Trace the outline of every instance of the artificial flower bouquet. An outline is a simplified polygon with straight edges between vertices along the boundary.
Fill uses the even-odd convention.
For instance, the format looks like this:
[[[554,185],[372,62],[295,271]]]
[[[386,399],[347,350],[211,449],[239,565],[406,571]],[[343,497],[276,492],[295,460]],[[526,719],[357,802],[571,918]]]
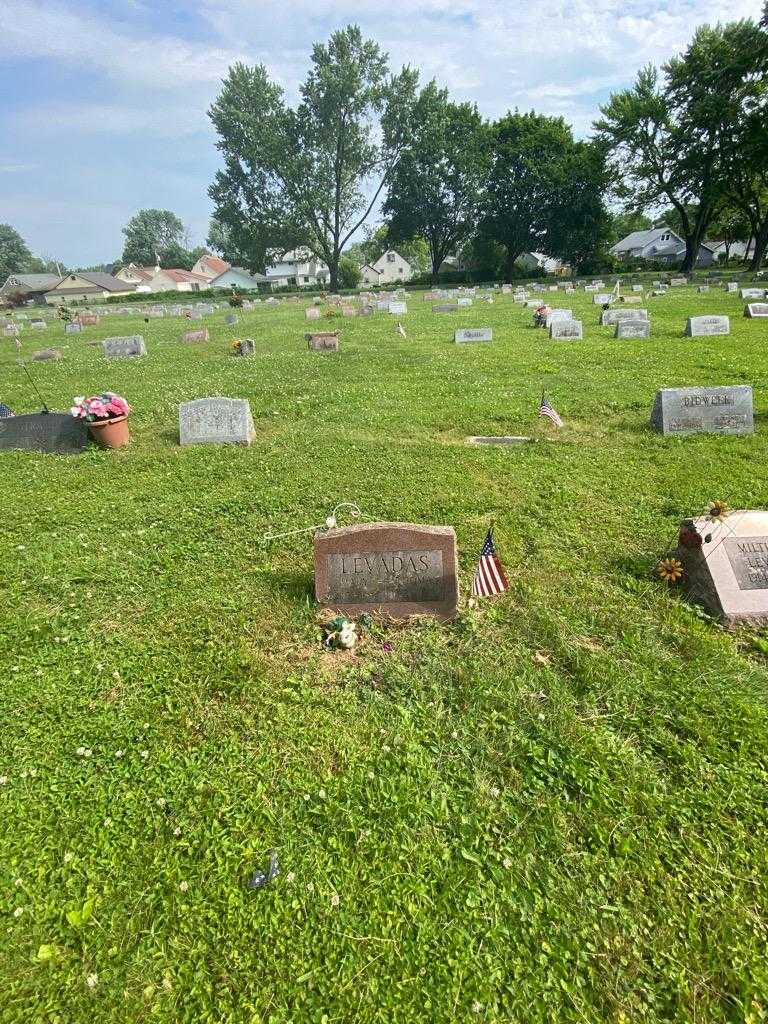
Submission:
[[[76,397],[70,411],[73,417],[83,420],[87,423],[92,435],[102,447],[115,448],[122,447],[128,443],[130,437],[127,419],[130,412],[130,406],[124,398],[111,391],[89,397]]]

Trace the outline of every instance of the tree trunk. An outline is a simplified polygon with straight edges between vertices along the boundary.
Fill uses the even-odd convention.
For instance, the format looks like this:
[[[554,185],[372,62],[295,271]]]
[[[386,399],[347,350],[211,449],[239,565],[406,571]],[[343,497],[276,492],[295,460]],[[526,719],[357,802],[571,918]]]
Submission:
[[[328,264],[329,268],[329,275],[330,279],[329,284],[330,291],[337,294],[339,286],[339,263],[340,257],[336,255],[330,259]]]
[[[750,266],[750,270],[754,273],[761,269],[762,262],[768,243],[768,215],[766,215],[755,237],[755,247],[753,257]]]
[[[504,279],[506,283],[511,283],[516,259],[519,254],[514,252],[507,248],[505,264]]]

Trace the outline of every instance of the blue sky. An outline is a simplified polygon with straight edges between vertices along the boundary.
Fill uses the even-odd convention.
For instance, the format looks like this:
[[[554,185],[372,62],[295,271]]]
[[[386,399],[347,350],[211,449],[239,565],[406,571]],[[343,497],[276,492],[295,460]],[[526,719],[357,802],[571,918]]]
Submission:
[[[389,52],[393,67],[409,63],[419,68],[423,81],[434,77],[458,98],[475,101],[484,115],[494,117],[515,106],[564,116],[581,136],[587,133],[599,106],[612,90],[629,84],[643,63],[659,63],[683,48],[698,24],[758,15],[763,0],[735,0],[726,8],[716,0],[405,0],[398,3],[249,0],[2,0],[0,8],[0,91],[5,101],[0,112],[0,221],[16,226],[35,253],[54,256],[74,266],[116,259],[122,248],[121,226],[141,207],[170,208],[188,225],[191,245],[204,243],[210,211],[207,189],[219,162],[206,112],[232,60],[264,63],[292,100],[306,69],[312,42],[326,39],[332,30],[354,21]]]

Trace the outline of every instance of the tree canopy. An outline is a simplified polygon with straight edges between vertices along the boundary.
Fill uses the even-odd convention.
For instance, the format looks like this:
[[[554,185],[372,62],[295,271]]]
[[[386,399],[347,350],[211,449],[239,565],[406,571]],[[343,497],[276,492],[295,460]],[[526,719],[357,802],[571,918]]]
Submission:
[[[6,280],[10,274],[26,272],[33,257],[29,249],[20,234],[10,224],[0,224],[0,283]]]
[[[239,248],[251,254],[250,269],[263,269],[270,254],[302,244],[328,264],[332,288],[338,288],[340,257],[345,245],[367,219],[393,172],[407,141],[408,114],[415,94],[418,73],[407,68],[391,77],[386,56],[375,42],[364,39],[357,25],[334,32],[327,44],[316,44],[296,109],[287,106],[282,89],[270,79],[264,66],[233,65],[209,114],[215,128],[224,162],[208,192],[215,203],[215,218],[228,229]]]
[[[186,234],[184,225],[178,216],[169,210],[155,209],[142,209],[133,216],[122,230],[125,239],[121,262],[126,264],[131,262],[143,266],[154,266],[157,260],[168,266],[181,266],[179,259],[186,250],[183,244]]]

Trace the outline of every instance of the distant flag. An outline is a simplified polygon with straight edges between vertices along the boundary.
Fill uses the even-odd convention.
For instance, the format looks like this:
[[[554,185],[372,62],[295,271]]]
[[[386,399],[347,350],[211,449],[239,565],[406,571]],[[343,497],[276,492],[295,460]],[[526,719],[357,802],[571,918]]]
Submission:
[[[558,428],[563,426],[563,421],[544,394],[543,392],[542,395],[539,407],[539,416],[546,417],[552,421]]]
[[[397,324],[397,332],[402,338],[407,338],[406,332],[404,328],[399,321]]]
[[[482,548],[472,587],[472,594],[477,597],[485,597],[499,595],[508,589],[508,582],[502,565],[497,554],[493,539],[493,528],[491,527],[488,531]]]
[[[11,418],[15,416],[14,412],[6,405],[0,402],[0,419]]]
[[[617,279],[617,281],[614,289],[613,290],[613,294],[618,298],[620,295],[620,279]]]

